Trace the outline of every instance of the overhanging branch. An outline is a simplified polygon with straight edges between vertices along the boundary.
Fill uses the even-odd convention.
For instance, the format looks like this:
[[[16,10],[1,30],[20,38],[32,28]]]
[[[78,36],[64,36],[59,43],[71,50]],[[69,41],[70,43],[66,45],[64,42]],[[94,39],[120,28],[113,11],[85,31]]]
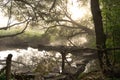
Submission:
[[[95,53],[96,51],[96,49],[86,48],[79,47],[73,46],[49,46],[39,45],[38,48],[38,50],[42,51],[40,50],[51,51],[55,51],[60,52],[73,53],[79,53],[77,52],[82,53]]]
[[[23,33],[27,28],[29,23],[29,20],[26,24],[26,25],[22,31],[17,33],[5,35],[1,35],[0,38],[11,37],[13,37]]]
[[[29,19],[25,20],[24,21],[15,23],[6,27],[1,27],[0,30],[7,30],[7,29],[17,25],[24,24],[22,23],[28,22]]]
[[[66,25],[60,24],[62,25],[54,25],[57,26],[61,26],[69,28],[71,28],[76,29],[74,28],[83,30],[90,35],[94,35],[94,31],[90,29],[85,26],[81,25],[70,18],[70,20],[62,19],[55,19],[45,21],[47,22],[55,22],[53,21],[60,22],[68,22],[73,24],[77,26],[78,27],[73,27]]]

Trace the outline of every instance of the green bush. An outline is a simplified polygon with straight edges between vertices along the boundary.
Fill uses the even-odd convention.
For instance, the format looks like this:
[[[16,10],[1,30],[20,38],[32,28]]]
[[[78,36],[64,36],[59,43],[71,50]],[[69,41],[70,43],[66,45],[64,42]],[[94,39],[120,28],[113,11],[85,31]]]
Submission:
[[[120,78],[108,78],[110,79],[106,79],[109,80],[120,80]]]
[[[1,73],[3,74],[0,74],[0,80],[6,80],[6,78],[5,73]],[[12,77],[10,80],[14,80]]]
[[[5,73],[1,73],[3,74],[0,74],[0,80],[6,80]]]

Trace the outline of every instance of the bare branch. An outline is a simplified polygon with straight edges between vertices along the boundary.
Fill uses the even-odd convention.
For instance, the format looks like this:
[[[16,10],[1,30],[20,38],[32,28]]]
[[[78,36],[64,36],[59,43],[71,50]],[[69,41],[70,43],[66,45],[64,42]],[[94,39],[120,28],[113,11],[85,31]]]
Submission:
[[[18,25],[22,24],[28,21],[29,19],[26,20],[21,22],[15,23],[11,25],[10,25],[7,27],[1,27],[0,30],[7,30],[7,29],[12,27]]]
[[[72,38],[78,35],[86,34],[88,32],[76,32],[76,33],[68,35],[69,36],[65,36],[68,38]]]
[[[72,45],[77,47],[69,38],[67,39]]]
[[[29,22],[27,22],[25,28],[20,32],[13,34],[4,35],[0,36],[0,38],[11,37],[13,37],[23,33],[26,29],[28,26]]]
[[[85,26],[81,25],[75,21],[73,20],[72,20],[69,16],[70,20],[62,19],[56,19],[46,21],[48,22],[53,22],[51,21],[62,22],[68,22],[73,24],[77,26],[78,27],[71,27],[69,26],[69,28],[74,28],[81,29],[88,33],[90,35],[94,35],[94,31],[90,29]],[[60,25],[58,26],[63,26],[68,27],[67,25]]]
[[[24,66],[26,66],[26,64],[24,64],[24,63],[12,60],[12,66],[14,66],[13,63],[22,64]],[[0,60],[0,65],[5,65],[7,64],[2,62],[6,62],[6,60]]]
[[[81,30],[81,28],[82,27],[74,27],[66,25],[61,25],[63,24],[59,25],[61,24],[57,25],[54,25],[46,28],[48,29],[44,32],[47,33],[51,28],[60,27],[71,29],[77,29]],[[84,31],[77,32],[71,35],[67,36],[64,37],[71,38],[78,35],[83,34],[85,34],[94,35],[89,33],[91,31],[89,31],[89,32],[84,30],[83,28],[82,30]],[[92,34],[93,32],[93,30],[91,30]],[[91,29],[87,29],[89,30]]]
[[[9,10],[8,15],[9,15],[8,18],[7,28],[11,22],[12,12],[12,0],[11,3],[10,8],[7,9],[9,9],[8,12]]]
[[[31,5],[28,1],[24,0],[14,0],[16,3],[16,1],[21,2],[31,7],[32,11],[34,14],[33,18],[32,16],[33,20],[37,20],[37,18],[36,13],[37,15],[35,8],[34,9],[33,5]],[[19,8],[20,7],[18,3],[15,4],[18,4]]]
[[[66,15],[70,20],[71,22],[79,27],[83,30],[87,32],[92,35],[94,35],[94,34],[93,30],[90,29],[85,26],[82,25],[73,20],[71,17],[66,14]]]
[[[55,7],[56,1],[57,0],[54,0],[54,1],[49,11],[49,12]]]
[[[25,4],[30,5],[30,3],[29,3],[25,0],[13,0],[16,1],[21,2]]]

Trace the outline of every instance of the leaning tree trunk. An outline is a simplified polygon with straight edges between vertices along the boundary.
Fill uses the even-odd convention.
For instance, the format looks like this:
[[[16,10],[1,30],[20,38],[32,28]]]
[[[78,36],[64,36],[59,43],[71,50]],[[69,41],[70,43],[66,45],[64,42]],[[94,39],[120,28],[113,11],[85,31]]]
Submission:
[[[103,68],[106,66],[109,67],[110,65],[109,59],[108,58],[107,51],[104,51],[106,47],[106,43],[105,45],[106,41],[106,37],[104,33],[103,24],[102,19],[101,12],[99,4],[99,0],[91,0],[91,10],[93,18],[95,28],[96,38],[96,46],[98,50],[98,57],[100,62],[100,66],[103,71],[107,71]]]

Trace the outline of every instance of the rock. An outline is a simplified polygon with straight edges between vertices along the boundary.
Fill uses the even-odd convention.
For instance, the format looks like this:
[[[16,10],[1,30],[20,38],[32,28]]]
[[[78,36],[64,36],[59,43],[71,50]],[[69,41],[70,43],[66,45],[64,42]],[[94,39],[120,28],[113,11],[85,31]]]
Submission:
[[[98,66],[96,62],[96,60],[91,60],[93,61],[90,61],[86,64],[84,73],[90,73],[88,72],[99,70]]]

